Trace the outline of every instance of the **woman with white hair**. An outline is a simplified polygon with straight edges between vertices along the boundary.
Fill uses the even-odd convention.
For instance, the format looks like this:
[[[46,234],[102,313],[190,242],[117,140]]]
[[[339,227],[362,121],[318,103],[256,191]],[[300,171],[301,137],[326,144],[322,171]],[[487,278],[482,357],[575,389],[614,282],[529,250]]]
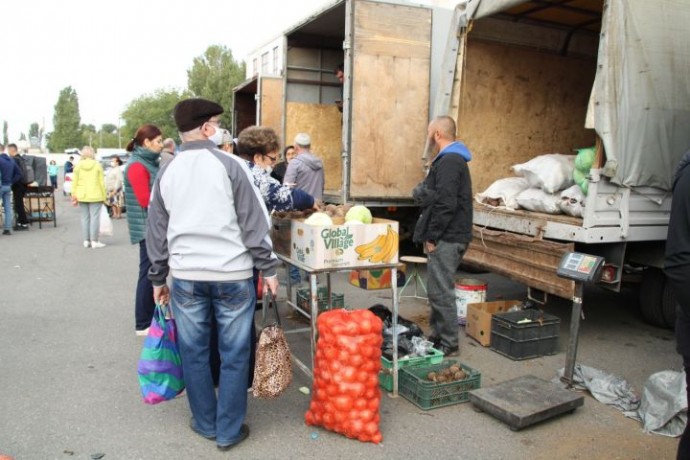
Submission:
[[[84,248],[101,248],[106,246],[99,241],[99,233],[101,208],[106,198],[103,168],[96,160],[93,149],[86,145],[81,152],[81,159],[74,169],[72,184],[72,202],[76,207],[77,203],[81,210],[81,223]]]

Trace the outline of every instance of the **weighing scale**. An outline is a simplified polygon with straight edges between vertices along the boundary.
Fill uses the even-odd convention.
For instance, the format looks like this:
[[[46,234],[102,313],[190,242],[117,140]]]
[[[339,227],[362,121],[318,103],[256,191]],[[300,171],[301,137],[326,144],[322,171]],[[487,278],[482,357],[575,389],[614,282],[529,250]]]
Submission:
[[[565,413],[572,413],[578,407],[584,405],[584,397],[580,394],[574,393],[534,376],[527,375],[501,383],[491,387],[474,390],[469,393],[469,399],[477,410],[486,412],[502,421],[515,431]],[[561,380],[571,387],[573,383],[573,376],[576,359],[580,321],[582,313],[582,297],[584,284],[597,281],[604,261],[603,257],[574,252],[564,254],[557,270],[557,275],[575,281],[575,290],[571,317],[570,334],[564,374]]]

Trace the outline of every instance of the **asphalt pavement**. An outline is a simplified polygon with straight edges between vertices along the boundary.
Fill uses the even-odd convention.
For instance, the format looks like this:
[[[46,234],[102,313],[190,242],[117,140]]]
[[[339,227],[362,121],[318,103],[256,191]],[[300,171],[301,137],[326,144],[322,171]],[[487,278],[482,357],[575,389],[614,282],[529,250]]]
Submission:
[[[102,239],[108,246],[101,249],[83,249],[79,223],[79,211],[57,192],[57,226],[45,221],[41,230],[35,221],[30,230],[0,237],[0,453],[19,459],[207,459],[222,458],[255,459],[384,459],[401,458],[442,459],[674,459],[678,440],[644,433],[640,424],[586,395],[584,406],[576,411],[517,432],[487,414],[475,412],[470,402],[423,412],[405,399],[381,396],[381,444],[362,443],[303,423],[310,396],[299,391],[301,387],[310,387],[310,381],[296,369],[292,385],[284,396],[274,401],[257,400],[250,396],[247,420],[252,432],[247,440],[228,453],[218,452],[214,444],[189,430],[189,410],[185,396],[152,407],[142,403],[135,369],[143,341],[134,334],[134,290],[137,276],[138,248],[129,243],[125,219],[114,221],[115,236]],[[645,325],[637,312],[637,291],[630,287],[618,295],[594,288],[586,289],[578,361],[626,379],[640,393],[648,376],[661,370],[682,368],[671,332]],[[550,381],[564,364],[570,314],[568,302],[553,299],[545,310],[561,319],[559,351],[556,355],[515,362],[486,348],[461,333],[461,362],[480,371],[482,388],[529,373]],[[391,291],[365,291],[347,284],[346,274],[333,275],[334,290],[345,295],[345,304],[352,308],[366,308],[376,303],[390,303]],[[488,281],[488,299],[524,299],[525,288],[492,274],[460,274]],[[423,324],[429,308],[424,301],[406,299],[401,302],[401,314]],[[289,339],[295,353],[306,360],[309,355],[308,334],[290,334]],[[287,328],[301,325],[288,322]]]

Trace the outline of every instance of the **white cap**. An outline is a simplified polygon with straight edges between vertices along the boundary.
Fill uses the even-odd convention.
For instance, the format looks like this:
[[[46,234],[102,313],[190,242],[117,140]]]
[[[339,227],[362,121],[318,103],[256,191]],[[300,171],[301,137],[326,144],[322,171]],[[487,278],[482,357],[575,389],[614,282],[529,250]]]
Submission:
[[[304,147],[308,147],[311,146],[311,140],[309,135],[305,133],[300,133],[295,136],[294,144]]]

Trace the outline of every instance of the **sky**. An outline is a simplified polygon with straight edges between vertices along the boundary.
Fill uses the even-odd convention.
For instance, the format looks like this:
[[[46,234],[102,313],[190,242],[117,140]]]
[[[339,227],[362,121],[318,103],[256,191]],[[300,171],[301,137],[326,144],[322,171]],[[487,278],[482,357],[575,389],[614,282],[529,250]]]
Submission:
[[[36,122],[48,132],[52,130],[53,109],[63,88],[70,86],[78,93],[82,123],[99,127],[105,123],[118,124],[118,118],[128,103],[140,96],[162,89],[185,88],[189,69],[195,57],[201,56],[210,45],[224,45],[232,51],[236,61],[246,60],[246,55],[319,9],[332,4],[334,0],[120,0],[112,2],[97,0],[3,0],[2,51],[0,75],[0,122],[8,121],[9,142],[17,142],[21,131],[28,134],[30,124]]]

